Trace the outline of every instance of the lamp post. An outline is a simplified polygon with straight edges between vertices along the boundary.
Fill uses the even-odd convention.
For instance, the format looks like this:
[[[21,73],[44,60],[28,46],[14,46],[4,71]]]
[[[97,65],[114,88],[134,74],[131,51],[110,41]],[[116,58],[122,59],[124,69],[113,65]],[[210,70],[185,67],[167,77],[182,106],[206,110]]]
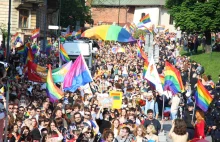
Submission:
[[[44,35],[43,48],[43,52],[45,52],[46,46],[46,42],[47,38],[46,35],[47,25],[46,27],[47,23],[47,0],[44,0],[44,13],[45,11],[44,20]]]
[[[6,57],[6,61],[9,62],[9,53],[10,49],[9,51],[10,46],[9,48],[10,37],[10,33],[11,17],[11,0],[9,0],[9,5],[8,20],[8,32],[7,43],[7,47],[6,54],[7,52]],[[8,82],[9,83],[7,79],[7,87],[6,102],[6,111],[5,126],[4,136],[5,136],[4,142],[7,142],[7,137],[8,121],[8,111],[9,95],[9,86]]]
[[[61,13],[61,4],[62,0],[59,0],[60,4],[59,2],[59,14],[58,12],[59,16],[59,22],[58,20],[59,24],[58,22],[59,30],[58,29],[59,32],[57,33],[61,35],[61,33],[60,20],[61,22],[60,18],[61,20],[61,15],[60,17]]]

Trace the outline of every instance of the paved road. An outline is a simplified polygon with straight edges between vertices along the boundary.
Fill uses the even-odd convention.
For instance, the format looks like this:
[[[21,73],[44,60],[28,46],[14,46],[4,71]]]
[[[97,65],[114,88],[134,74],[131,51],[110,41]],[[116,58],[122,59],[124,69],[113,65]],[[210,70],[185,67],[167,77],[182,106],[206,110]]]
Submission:
[[[172,121],[164,121],[163,127],[164,131],[163,132],[159,134],[159,142],[172,142],[172,141],[168,136],[170,129],[171,129]],[[209,135],[207,138],[206,136],[206,140],[210,142],[212,142],[211,138]]]

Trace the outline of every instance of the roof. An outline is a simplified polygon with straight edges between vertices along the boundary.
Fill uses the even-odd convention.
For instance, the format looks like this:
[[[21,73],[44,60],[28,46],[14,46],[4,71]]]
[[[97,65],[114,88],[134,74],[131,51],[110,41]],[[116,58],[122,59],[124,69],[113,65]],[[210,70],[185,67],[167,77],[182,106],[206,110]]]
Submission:
[[[161,5],[165,5],[165,0],[93,0],[92,2],[92,6],[119,6],[119,2],[120,2],[120,6],[151,6],[158,5],[156,6]]]

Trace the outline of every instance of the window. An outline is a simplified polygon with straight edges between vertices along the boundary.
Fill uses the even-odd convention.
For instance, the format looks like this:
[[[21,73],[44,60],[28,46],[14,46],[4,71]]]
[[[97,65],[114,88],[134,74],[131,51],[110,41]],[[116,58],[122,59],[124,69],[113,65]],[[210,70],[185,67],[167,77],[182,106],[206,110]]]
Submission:
[[[173,18],[170,14],[169,24],[172,25],[173,25]]]
[[[28,28],[29,26],[29,10],[21,9],[19,11],[19,28]]]
[[[142,13],[141,16],[142,19],[145,15],[145,13]]]

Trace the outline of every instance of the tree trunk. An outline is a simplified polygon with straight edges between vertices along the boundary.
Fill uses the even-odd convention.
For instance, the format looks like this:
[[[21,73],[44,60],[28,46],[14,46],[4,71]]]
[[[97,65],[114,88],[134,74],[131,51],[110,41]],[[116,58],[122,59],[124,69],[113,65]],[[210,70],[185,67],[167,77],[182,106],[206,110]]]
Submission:
[[[211,31],[205,31],[206,43],[207,45],[211,45]]]

